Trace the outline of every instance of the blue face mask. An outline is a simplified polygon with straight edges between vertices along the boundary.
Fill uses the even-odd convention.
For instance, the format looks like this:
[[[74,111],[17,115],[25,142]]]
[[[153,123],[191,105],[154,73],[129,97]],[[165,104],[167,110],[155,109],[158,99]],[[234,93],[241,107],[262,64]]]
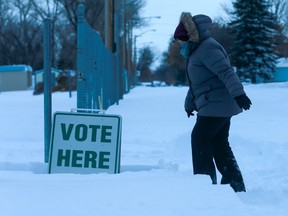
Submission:
[[[186,42],[182,44],[181,43],[181,48],[180,52],[183,57],[187,58],[191,57],[190,56],[193,52],[198,47],[199,43],[194,43],[190,41],[189,41],[187,42]]]
[[[190,50],[187,42],[186,42],[182,44],[181,43],[181,48],[180,53],[183,57],[188,58],[189,58],[190,54]]]

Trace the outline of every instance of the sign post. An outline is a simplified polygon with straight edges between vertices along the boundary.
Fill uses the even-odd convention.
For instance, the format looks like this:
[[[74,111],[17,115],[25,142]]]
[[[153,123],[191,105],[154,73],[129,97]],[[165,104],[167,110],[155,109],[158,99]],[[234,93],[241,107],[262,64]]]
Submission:
[[[44,20],[44,78],[44,130],[44,159],[45,163],[47,163],[49,159],[49,155],[51,127],[52,106],[51,79],[51,33],[52,23],[51,19],[47,18],[45,19]]]
[[[104,115],[88,113],[56,112],[53,118],[53,124],[51,140],[49,167],[49,173],[81,173],[85,174],[92,173],[113,173],[115,174],[120,172],[120,161],[121,139],[121,117],[116,115]]]

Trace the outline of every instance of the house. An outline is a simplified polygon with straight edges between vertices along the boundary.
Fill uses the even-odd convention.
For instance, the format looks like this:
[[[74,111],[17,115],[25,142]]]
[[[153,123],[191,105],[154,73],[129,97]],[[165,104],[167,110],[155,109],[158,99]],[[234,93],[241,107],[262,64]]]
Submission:
[[[43,82],[44,70],[45,69],[40,69],[42,70],[38,70],[33,73],[34,77],[34,85],[36,88],[37,84],[37,83],[41,83]],[[56,79],[59,75],[63,74],[63,71],[53,68],[51,68],[51,85],[52,87],[56,85],[57,83],[56,84]]]
[[[279,59],[278,60],[276,66],[276,70],[274,74],[274,76],[272,80],[272,82],[284,82],[288,81],[288,58],[281,58]]]
[[[11,91],[21,90],[25,90],[29,89],[32,85],[32,73],[33,69],[30,66],[26,65],[7,65],[3,66],[0,66],[0,92]]]

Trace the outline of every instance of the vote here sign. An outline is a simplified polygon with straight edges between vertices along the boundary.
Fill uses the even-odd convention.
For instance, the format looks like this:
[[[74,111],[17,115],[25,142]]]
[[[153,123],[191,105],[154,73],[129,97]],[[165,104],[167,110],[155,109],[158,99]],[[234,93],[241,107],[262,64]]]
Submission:
[[[86,113],[80,113],[56,112],[53,117],[53,123],[50,148],[49,167],[49,173],[104,173],[120,173],[120,160],[121,138],[121,117],[116,115],[102,115]]]

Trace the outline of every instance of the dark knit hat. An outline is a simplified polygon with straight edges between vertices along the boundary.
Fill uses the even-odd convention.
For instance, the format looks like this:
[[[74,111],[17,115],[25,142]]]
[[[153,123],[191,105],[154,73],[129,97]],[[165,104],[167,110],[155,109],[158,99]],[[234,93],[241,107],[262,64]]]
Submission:
[[[174,33],[174,39],[177,40],[177,39],[183,41],[187,41],[189,40],[189,36],[187,30],[186,30],[184,25],[182,21],[180,21]]]

